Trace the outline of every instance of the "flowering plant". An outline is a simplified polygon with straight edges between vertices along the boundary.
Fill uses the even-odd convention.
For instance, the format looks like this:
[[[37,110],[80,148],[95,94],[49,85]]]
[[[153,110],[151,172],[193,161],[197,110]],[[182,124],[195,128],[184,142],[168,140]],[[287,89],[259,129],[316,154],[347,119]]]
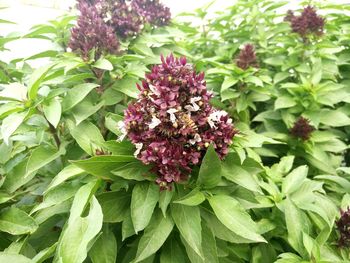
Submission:
[[[145,164],[154,164],[153,170],[158,176],[157,183],[166,188],[170,183],[185,180],[191,170],[191,166],[199,164],[210,143],[222,159],[228,152],[228,147],[232,142],[232,138],[236,132],[233,127],[232,121],[226,112],[217,110],[208,103],[213,94],[207,91],[203,73],[197,74],[191,65],[187,64],[186,58],[175,58],[171,55],[166,58],[162,57],[162,64],[153,67],[151,73],[146,75],[146,79],[138,87],[140,93],[138,101],[129,105],[125,113],[125,120],[122,126],[130,139],[138,148],[134,155]]]

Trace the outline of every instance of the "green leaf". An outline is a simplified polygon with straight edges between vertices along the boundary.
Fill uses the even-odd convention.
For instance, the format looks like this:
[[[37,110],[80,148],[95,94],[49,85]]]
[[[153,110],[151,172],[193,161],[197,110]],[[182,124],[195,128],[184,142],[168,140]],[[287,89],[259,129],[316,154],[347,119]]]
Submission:
[[[110,172],[118,168],[123,166],[127,163],[135,160],[134,156],[129,156],[125,155],[115,156],[117,155],[113,156],[96,156],[89,159],[83,160],[71,161],[71,163],[89,173],[98,177],[107,178],[115,178],[115,176]]]
[[[286,72],[281,72],[277,73],[274,77],[274,84],[276,84],[284,80],[289,77],[290,74]]]
[[[159,186],[153,183],[146,182],[144,183],[140,183],[135,186],[132,193],[131,206],[131,216],[135,231],[137,233],[145,228],[149,223],[152,216],[153,211],[159,199]]]
[[[31,213],[32,214],[42,209],[46,208],[62,203],[67,200],[71,198],[76,194],[77,190],[77,186],[70,184],[64,184],[57,187],[50,191],[45,194],[42,202],[35,206]]]
[[[111,62],[108,60],[104,58],[100,58],[100,59],[96,61],[93,65],[93,67],[108,71],[113,70],[113,66]]]
[[[174,223],[170,216],[164,217],[160,211],[156,213],[152,219],[151,223],[145,230],[139,242],[135,262],[139,262],[147,258],[158,251],[164,243],[173,229]]]
[[[34,219],[28,215],[28,214],[21,210],[15,207],[12,207],[0,213],[0,231],[6,232],[11,234],[12,235],[18,235],[34,233],[38,227],[38,226]]]
[[[252,76],[248,76],[245,80],[245,82],[252,83],[256,85],[257,86],[262,87],[264,86],[263,83],[261,79],[255,76],[251,75]]]
[[[275,103],[275,107],[274,105],[275,110],[286,108],[290,108],[296,105],[296,103],[292,97],[286,96],[280,96],[276,99]]]
[[[173,197],[174,193],[174,192],[172,189],[171,191],[167,190],[168,191],[162,191],[160,192],[159,203],[159,207],[162,211],[164,217],[166,217],[167,213],[167,209]]]
[[[217,238],[227,241],[231,243],[236,243],[240,244],[251,243],[251,241],[242,237],[237,235],[220,222],[218,219],[212,212],[204,211],[205,212],[201,213],[202,216]]]
[[[67,94],[64,99],[63,98],[62,105],[63,111],[66,111],[72,108],[80,102],[94,89],[99,86],[98,84],[90,83],[83,83],[85,84],[80,84],[75,86],[67,92]]]
[[[200,257],[194,252],[190,246],[186,245],[185,246],[188,255],[192,263],[204,263],[208,262],[213,263],[219,263],[218,255],[217,250],[217,246],[215,238],[211,230],[204,224],[202,224],[202,233],[203,237],[202,244],[204,256],[204,260]]]
[[[98,147],[101,151],[102,145],[103,145],[105,141],[99,129],[92,123],[87,121],[84,121],[80,123],[80,124],[76,126],[72,125],[70,128],[70,132],[73,137],[79,145],[84,151],[90,155],[95,155],[95,151]]]
[[[104,101],[101,101],[97,104],[92,104],[94,103],[90,100],[84,100],[73,108],[72,111],[73,116],[76,122],[76,125],[78,125],[89,117],[94,114],[104,105]]]
[[[222,164],[222,176],[231,181],[249,190],[256,192],[262,193],[258,183],[254,177],[245,166],[240,164],[237,158],[236,159],[234,154],[229,154],[225,159]]]
[[[130,97],[137,99],[138,97],[139,91],[136,86],[137,80],[133,78],[123,78],[123,79],[115,81],[115,82],[112,87],[112,88],[129,96]]]
[[[93,246],[89,252],[89,257],[91,258],[92,262],[93,263],[114,263],[116,262],[117,252],[117,242],[113,232],[107,227],[109,226],[104,226],[103,229],[102,233],[96,241]]]
[[[160,257],[160,263],[182,263],[186,262],[185,257],[185,251],[181,248],[179,243],[174,238],[170,238],[170,240],[169,238],[163,247],[162,246],[162,251]]]
[[[307,177],[308,172],[308,168],[305,164],[304,166],[300,166],[292,171],[293,172],[289,173],[283,181],[282,184],[282,192],[287,195],[288,194],[290,194],[299,189],[299,188],[303,183]]]
[[[43,111],[46,118],[52,125],[53,126],[56,128],[60,120],[61,116],[61,105],[59,101],[57,99],[53,98],[54,99],[51,99],[47,105],[45,103],[43,106]]]
[[[130,205],[131,194],[130,196],[130,194],[125,192],[126,191],[111,191],[113,192],[109,192],[98,195],[97,198],[102,208],[102,209],[104,216],[104,222],[114,223],[123,221],[123,220]]]
[[[57,243],[56,243],[51,246],[41,251],[33,257],[31,263],[42,263],[46,260],[50,258],[54,255],[57,245]]]
[[[303,230],[307,228],[308,226],[304,221],[300,209],[298,209],[292,201],[287,197],[284,203],[285,204],[284,209],[286,224],[288,232],[288,240],[291,246],[297,251],[301,254],[304,255],[306,254],[304,249],[305,249],[303,245]]]
[[[33,150],[28,160],[25,176],[23,177],[26,177],[43,167],[53,161],[66,152],[63,146],[63,144],[57,152],[57,148],[46,146],[39,146]]]
[[[101,207],[95,197],[93,196],[90,202],[90,207],[89,214],[85,217],[81,217],[79,216],[73,219],[69,219],[67,227],[63,233],[57,251],[58,257],[62,263],[68,262],[81,263],[86,259],[89,246],[90,242],[94,239],[101,229],[102,227],[103,216]],[[72,212],[75,212],[74,210],[75,207],[72,206]]]
[[[28,82],[28,93],[29,99],[33,100],[37,98],[39,88],[42,82],[45,78],[49,72],[55,65],[56,64],[50,64],[52,65],[44,66],[36,70],[32,73],[30,78]]]
[[[226,76],[221,86],[221,92],[222,92],[226,90],[234,85],[238,82],[238,79],[235,78],[231,76]]]
[[[33,263],[32,260],[22,255],[15,254],[11,254],[3,252],[0,252],[0,262],[4,262],[5,263],[9,262],[16,263]]]
[[[146,180],[145,175],[149,174],[149,172],[150,168],[139,161],[134,161],[136,162],[131,162],[123,166],[112,171],[113,174],[119,177],[123,178],[127,180],[143,181]]]
[[[171,213],[174,221],[181,235],[191,248],[202,258],[203,258],[202,241],[202,237],[201,230],[202,232],[201,223],[200,210],[198,206],[192,207],[186,206],[179,204],[171,204]]]
[[[200,204],[205,201],[205,195],[201,192],[200,192],[198,188],[196,188],[183,197],[179,199],[174,201],[174,203],[176,203],[189,206],[196,206]]]
[[[66,167],[56,175],[49,185],[46,189],[44,193],[44,194],[56,187],[58,186],[67,180],[84,173],[84,170],[80,169],[80,168],[73,165],[69,165]]]
[[[240,203],[232,197],[223,195],[219,195],[208,198],[210,204],[213,209],[215,214],[218,218],[225,226],[238,235],[254,242],[266,242],[262,236],[258,234],[258,228],[255,222],[251,219],[250,215],[246,212]]]
[[[1,132],[3,139],[6,144],[9,144],[9,139],[10,137],[17,129],[22,123],[28,114],[28,113],[26,110],[25,112],[17,113],[13,113],[5,118],[2,122],[1,127]]]
[[[207,189],[212,188],[218,185],[221,179],[221,162],[219,157],[215,151],[214,146],[210,145],[204,157],[200,168],[199,175],[197,180],[197,184]]]
[[[264,63],[275,66],[281,66],[283,65],[286,58],[282,56],[277,56],[279,57],[271,57],[267,59],[264,60]]]
[[[339,127],[346,126],[350,125],[350,118],[344,113],[340,111],[334,110],[322,110],[321,113],[321,117],[320,122],[326,125],[328,125],[334,127]]]

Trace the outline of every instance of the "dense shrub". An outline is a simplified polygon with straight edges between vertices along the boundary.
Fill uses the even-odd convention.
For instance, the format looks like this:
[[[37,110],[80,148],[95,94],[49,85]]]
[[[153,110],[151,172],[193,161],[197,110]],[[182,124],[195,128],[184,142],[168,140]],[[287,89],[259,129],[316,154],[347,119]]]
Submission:
[[[13,34],[1,38],[1,50],[5,50],[8,42],[23,38],[37,38],[51,41],[55,48],[26,58],[18,58],[8,63],[0,62],[0,250],[0,262],[122,262],[211,262],[291,263],[296,262],[348,262],[350,258],[349,244],[350,168],[350,77],[350,31],[349,6],[316,3],[287,11],[283,2],[265,0],[239,1],[234,5],[213,15],[208,6],[171,20],[169,9],[156,0],[142,1],[80,0],[77,4],[78,15],[69,14],[44,25],[37,25],[23,35]],[[36,69],[31,67],[31,61],[46,58],[45,66]]]

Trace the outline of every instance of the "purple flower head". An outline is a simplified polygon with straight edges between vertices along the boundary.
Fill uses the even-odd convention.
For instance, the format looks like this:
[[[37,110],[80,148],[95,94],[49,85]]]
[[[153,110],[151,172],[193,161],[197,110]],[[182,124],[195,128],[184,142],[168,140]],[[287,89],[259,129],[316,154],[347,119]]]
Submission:
[[[315,129],[314,127],[310,125],[309,120],[302,117],[300,117],[294,124],[294,125],[290,130],[290,132],[294,137],[302,139],[304,141],[308,140],[310,138],[311,134]]]
[[[120,46],[119,42],[112,28],[105,24],[103,20],[100,16],[96,7],[87,3],[80,2],[78,6],[81,14],[78,19],[77,25],[71,31],[71,38],[69,43],[69,47],[75,52],[79,53],[84,60],[89,60],[89,55],[90,51],[94,50],[95,54],[95,59],[97,59],[104,53],[108,53],[117,54]]]
[[[345,211],[341,210],[341,216],[337,222],[336,220],[336,225],[338,230],[340,234],[340,237],[338,241],[338,245],[341,247],[350,247],[350,208],[349,208]]]
[[[132,0],[132,4],[135,9],[146,22],[152,25],[159,26],[164,26],[169,24],[171,17],[170,9],[161,4],[159,0]]]
[[[122,128],[137,149],[134,155],[144,163],[153,165],[153,170],[158,177],[157,182],[164,189],[170,187],[171,183],[186,180],[191,172],[192,166],[200,163],[210,143],[222,159],[228,152],[228,148],[232,141],[233,136],[237,133],[233,126],[232,121],[226,112],[217,110],[209,104],[212,94],[207,91],[203,73],[197,74],[192,65],[187,64],[186,58],[175,58],[171,55],[165,58],[161,56],[162,64],[154,66],[141,85],[137,85],[140,91],[139,98],[136,102],[130,104],[125,112],[125,117]]]
[[[300,16],[295,16],[293,12],[289,10],[284,20],[290,22],[292,29],[293,32],[297,33],[305,40],[306,40],[308,35],[312,34],[318,36],[322,35],[325,22],[325,19],[320,16],[317,15],[316,10],[314,7],[308,6],[304,8],[304,9]]]
[[[258,67],[257,59],[256,56],[254,48],[255,47],[251,44],[246,44],[241,50],[238,56],[236,64],[237,64],[237,66],[244,70],[248,69],[250,66],[257,67]]]

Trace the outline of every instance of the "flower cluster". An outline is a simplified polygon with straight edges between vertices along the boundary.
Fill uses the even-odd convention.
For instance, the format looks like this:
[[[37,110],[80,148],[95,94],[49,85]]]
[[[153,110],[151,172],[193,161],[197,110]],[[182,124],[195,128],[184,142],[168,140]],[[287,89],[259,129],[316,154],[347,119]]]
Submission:
[[[348,208],[347,211],[345,211],[341,210],[341,216],[338,221],[336,221],[337,228],[340,234],[340,237],[338,241],[338,245],[341,247],[350,247],[350,208]]]
[[[302,139],[304,141],[308,140],[310,138],[311,134],[315,129],[311,124],[310,126],[309,120],[305,118],[301,117],[294,123],[294,125],[290,130],[290,132],[294,137]]]
[[[257,67],[258,67],[257,59],[256,56],[254,48],[254,46],[250,44],[246,44],[241,50],[238,56],[236,63],[238,67],[244,70],[248,69],[250,66]]]
[[[305,41],[310,33],[318,36],[323,34],[323,30],[325,22],[325,19],[320,16],[318,16],[314,7],[308,6],[304,8],[304,9],[300,16],[295,16],[293,12],[290,9],[287,14],[287,15],[284,20],[290,22],[292,29],[293,32],[298,33]]]
[[[161,56],[162,64],[153,67],[151,73],[147,74],[146,78],[138,88],[140,92],[139,99],[134,103],[130,104],[125,112],[125,120],[121,123],[120,127],[136,147],[135,156],[145,164],[153,164],[153,170],[158,176],[157,183],[164,189],[170,187],[170,183],[186,180],[191,171],[191,166],[199,164],[205,153],[207,148],[212,144],[218,154],[222,159],[228,152],[228,148],[236,131],[233,126],[232,121],[226,112],[217,110],[209,104],[212,94],[207,91],[203,73],[197,74],[192,66],[188,64],[185,58],[178,59],[171,55],[165,58]]]
[[[132,0],[132,4],[135,10],[137,10],[138,14],[146,21],[144,22],[151,24],[151,25],[162,26],[169,24],[171,17],[170,9],[161,4],[159,0]]]
[[[92,49],[95,53],[95,59],[97,59],[104,53],[110,53],[114,54],[118,53],[119,48],[120,44],[112,28],[105,24],[103,20],[99,15],[98,10],[94,6],[90,6],[89,4],[80,2],[79,5],[79,9],[81,13],[78,19],[77,26],[71,30],[71,37],[70,41],[68,45],[73,51],[79,53],[84,60],[89,60],[89,54]]]
[[[115,54],[119,49],[119,39],[123,39],[129,37],[133,37],[140,33],[147,22],[152,26],[166,26],[171,20],[170,10],[159,2],[159,0],[133,0],[129,1],[125,0],[78,0],[78,8],[80,12],[77,26],[72,29],[72,34],[69,46],[73,51],[81,54],[84,59],[87,59],[90,51],[95,49],[95,58],[99,58],[104,52]]]

